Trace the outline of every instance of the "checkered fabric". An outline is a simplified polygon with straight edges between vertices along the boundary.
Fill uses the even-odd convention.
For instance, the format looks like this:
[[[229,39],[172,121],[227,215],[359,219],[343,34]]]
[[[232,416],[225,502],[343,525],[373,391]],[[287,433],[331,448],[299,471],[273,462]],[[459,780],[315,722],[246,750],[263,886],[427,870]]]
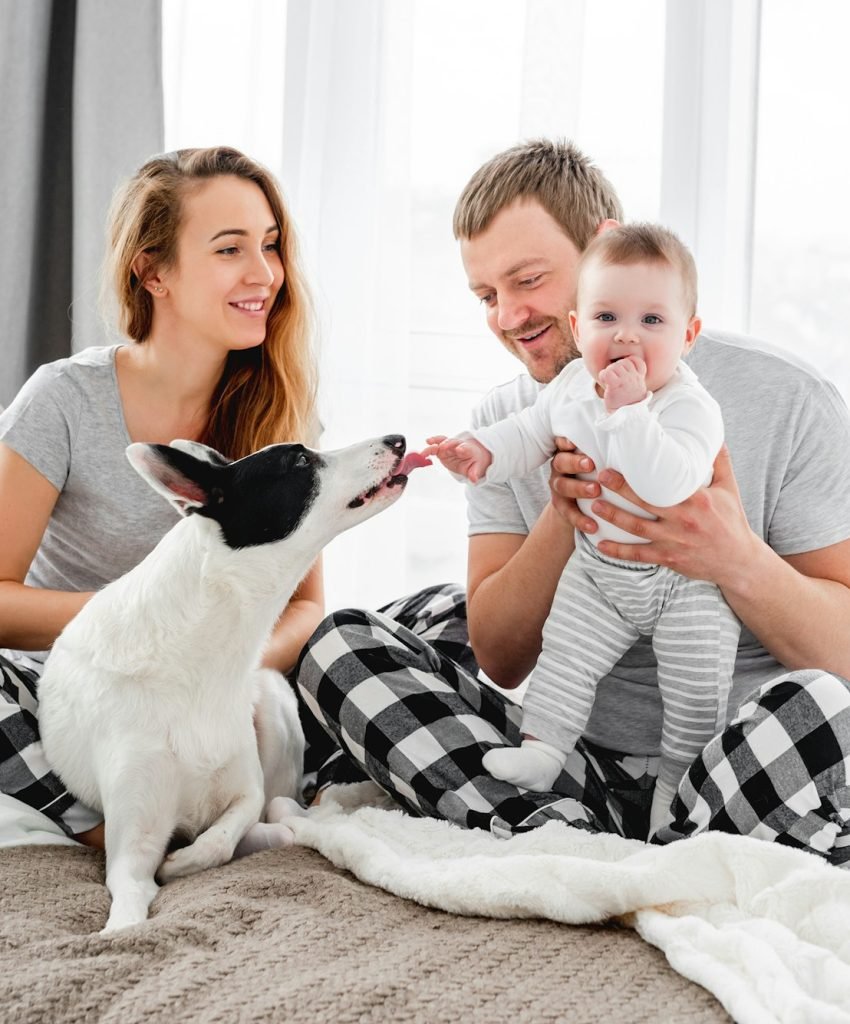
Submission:
[[[39,736],[36,717],[38,676],[34,671],[19,665],[0,655],[0,790],[39,810],[60,825],[67,834],[72,835],[76,821],[66,822],[65,817],[75,805],[75,798],[66,791],[58,777],[51,772],[45,760]]]
[[[460,586],[448,585],[421,592],[374,612],[352,609],[336,612],[323,622],[304,650],[296,673],[303,703],[340,745],[319,772],[319,785],[373,778],[412,814],[441,817],[468,827],[486,828],[502,836],[536,827],[553,817],[585,829],[646,836],[657,758],[624,756],[580,742],[551,793],[533,793],[493,778],[481,766],[482,755],[492,747],[519,744],[521,708],[499,691],[477,679],[475,659],[468,644],[465,593]]]
[[[715,737],[691,766],[673,803],[674,822],[659,833],[658,841],[666,842],[711,829],[757,837],[821,854],[835,864],[850,867],[850,682],[819,671],[798,671],[769,682],[745,703],[724,732]]]
[[[319,772],[319,785],[372,778],[411,813],[442,818],[504,836],[536,827],[553,818],[587,830],[614,832],[633,838],[646,838],[658,758],[632,756],[579,741],[550,793],[534,793],[491,778],[480,765],[483,754],[494,746],[520,743],[521,708],[473,673],[474,659],[467,642],[465,596],[462,588],[450,584],[398,601],[377,613],[349,608],[326,618],[303,651],[296,679],[303,703],[339,746]],[[847,779],[850,756],[850,684],[820,672],[795,672],[764,686],[691,766],[674,801],[674,823],[653,841],[668,842],[709,829],[751,835],[805,848],[841,865],[850,861],[850,796]]]

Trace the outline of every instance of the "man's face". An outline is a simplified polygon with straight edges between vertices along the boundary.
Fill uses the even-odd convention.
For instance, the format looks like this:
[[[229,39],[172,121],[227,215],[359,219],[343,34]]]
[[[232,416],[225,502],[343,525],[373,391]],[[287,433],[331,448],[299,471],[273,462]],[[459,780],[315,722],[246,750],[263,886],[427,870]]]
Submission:
[[[511,353],[521,360],[533,378],[542,383],[552,380],[567,363],[578,356],[569,323],[568,313],[574,306],[576,287],[576,266],[580,255],[576,246],[536,200],[520,199],[501,210],[486,229],[473,238],[461,239],[461,254],[470,288],[485,306],[488,326]]]

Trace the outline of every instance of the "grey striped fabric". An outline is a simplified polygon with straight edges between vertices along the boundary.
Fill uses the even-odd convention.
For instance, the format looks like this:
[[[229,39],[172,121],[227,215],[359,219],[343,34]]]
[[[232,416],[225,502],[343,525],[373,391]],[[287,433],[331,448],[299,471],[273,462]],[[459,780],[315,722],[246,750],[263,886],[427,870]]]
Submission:
[[[641,635],[651,635],[658,664],[658,684],[664,708],[658,790],[672,797],[688,766],[725,723],[740,628],[740,623],[714,584],[689,579],[665,567],[615,561],[604,557],[582,534],[577,534],[576,550],[563,572],[543,634],[543,647],[523,702],[523,732],[564,751],[571,751],[585,731],[599,680],[605,677]]]

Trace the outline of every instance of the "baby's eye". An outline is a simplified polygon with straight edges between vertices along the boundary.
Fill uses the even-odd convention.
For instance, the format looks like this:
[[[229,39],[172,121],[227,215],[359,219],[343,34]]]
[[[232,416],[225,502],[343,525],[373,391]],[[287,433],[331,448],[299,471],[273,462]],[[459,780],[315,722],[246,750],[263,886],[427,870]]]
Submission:
[[[614,322],[615,318],[613,314],[608,312],[603,312],[596,315],[595,319],[596,319],[602,322],[609,323]]]
[[[653,314],[649,314],[651,315],[646,315],[643,319],[644,324],[653,325],[661,324],[662,320],[660,316]]]

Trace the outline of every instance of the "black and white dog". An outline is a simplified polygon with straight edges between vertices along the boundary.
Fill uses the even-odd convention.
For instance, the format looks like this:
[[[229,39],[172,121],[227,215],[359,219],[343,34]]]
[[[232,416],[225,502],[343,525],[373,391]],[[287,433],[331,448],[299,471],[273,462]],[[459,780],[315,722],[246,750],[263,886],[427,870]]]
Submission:
[[[403,493],[408,469],[423,464],[414,453],[404,459],[405,439],[395,434],[324,454],[296,444],[276,444],[233,463],[201,444],[178,440],[169,445],[132,444],[126,451],[132,466],[185,516],[137,567],[96,594],[69,624],[54,645],[39,686],[41,732],[46,758],[71,792],[91,807],[103,810],[106,830],[107,884],[113,899],[105,933],[145,920],[158,883],[230,861],[239,840],[263,818],[270,799],[298,795],[304,746],[294,695],[278,674],[258,668],[262,648],[284,606],[325,545],[336,535],[386,508]],[[177,834],[191,842],[165,856],[170,839]]]

